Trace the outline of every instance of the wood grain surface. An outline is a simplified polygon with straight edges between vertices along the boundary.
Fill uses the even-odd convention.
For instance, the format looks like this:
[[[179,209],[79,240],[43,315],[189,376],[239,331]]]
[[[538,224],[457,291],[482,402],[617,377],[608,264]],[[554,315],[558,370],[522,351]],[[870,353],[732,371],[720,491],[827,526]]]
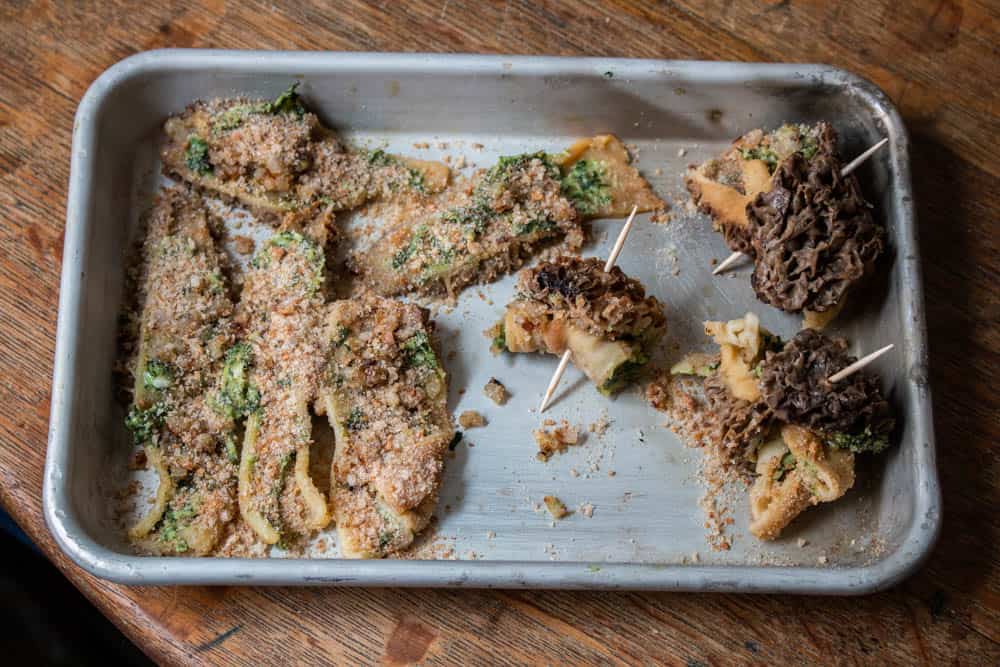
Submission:
[[[30,2],[5,0],[0,11],[0,502],[69,578],[152,658],[166,663],[273,664],[449,663],[644,664],[817,663],[1000,664],[1000,566],[998,562],[1000,401],[997,397],[1000,305],[1000,181],[997,167],[1000,4],[984,0],[821,2],[686,1],[655,3],[543,2],[314,2],[278,7],[268,2]],[[931,373],[945,509],[943,536],[923,570],[891,591],[859,599],[624,593],[238,588],[129,588],[93,579],[67,561],[56,548],[42,520],[41,494],[73,114],[85,89],[107,66],[140,50],[168,47],[475,52],[830,63],[862,74],[883,87],[901,109],[913,140],[914,174],[930,325]]]

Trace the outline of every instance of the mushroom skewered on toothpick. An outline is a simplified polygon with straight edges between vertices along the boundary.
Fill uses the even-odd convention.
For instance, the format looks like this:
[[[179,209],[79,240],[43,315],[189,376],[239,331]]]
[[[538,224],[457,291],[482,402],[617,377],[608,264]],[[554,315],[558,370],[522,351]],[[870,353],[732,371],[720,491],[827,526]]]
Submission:
[[[545,411],[563,375],[572,355],[571,350],[567,349],[562,356],[558,366],[549,383],[539,408],[540,413]],[[638,210],[638,206],[633,206],[631,213],[619,235],[604,267],[604,272],[609,272],[613,267],[622,249],[633,224],[635,216]]]
[[[850,174],[879,149],[888,142],[888,138],[884,138],[859,155],[848,164],[841,169],[841,176],[844,177]],[[722,273],[744,256],[744,252],[739,251],[734,252],[719,264],[713,271],[713,275],[718,275]]]

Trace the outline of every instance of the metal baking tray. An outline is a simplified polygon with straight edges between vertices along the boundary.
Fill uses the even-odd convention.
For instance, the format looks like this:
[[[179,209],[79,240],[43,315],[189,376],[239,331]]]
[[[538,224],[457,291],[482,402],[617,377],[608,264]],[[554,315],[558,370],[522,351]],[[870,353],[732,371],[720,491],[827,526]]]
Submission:
[[[45,518],[60,547],[80,566],[100,577],[131,584],[318,584],[388,586],[522,587],[860,594],[888,587],[914,570],[931,549],[941,522],[929,393],[923,299],[911,190],[907,136],[898,113],[880,89],[850,73],[823,65],[748,64],[583,58],[392,54],[297,53],[161,50],[130,56],[103,73],[87,91],[76,114],[44,492]],[[720,279],[710,276],[710,260],[729,253],[706,219],[689,208],[681,180],[685,166],[712,156],[750,127],[829,119],[840,133],[842,154],[851,156],[885,135],[891,142],[859,171],[864,190],[888,228],[892,244],[879,278],[832,327],[860,352],[894,341],[897,350],[876,365],[901,421],[901,440],[886,454],[860,466],[857,485],[839,502],[807,511],[775,543],[759,543],[747,533],[748,506],[744,492],[730,501],[732,549],[714,552],[707,543],[696,467],[701,454],[681,444],[636,389],[607,401],[570,368],[549,416],[585,427],[605,414],[612,426],[545,464],[536,460],[532,431],[542,421],[534,409],[557,361],[554,357],[492,357],[482,331],[495,321],[512,293],[513,277],[465,291],[455,309],[438,309],[437,318],[451,379],[451,408],[481,410],[491,424],[470,432],[447,465],[433,542],[448,547],[457,559],[359,561],[334,558],[253,560],[140,557],[129,552],[108,496],[121,486],[128,446],[113,393],[112,369],[126,245],[157,174],[155,142],[163,120],[193,100],[243,93],[271,97],[293,81],[327,124],[348,130],[349,139],[424,158],[464,155],[470,163],[488,167],[498,155],[538,149],[560,150],[582,135],[613,132],[633,148],[639,167],[673,208],[671,221],[659,225],[641,216],[618,263],[667,304],[669,331],[661,362],[677,358],[681,349],[709,347],[701,330],[704,319],[728,319],[755,310],[767,327],[787,337],[800,321],[754,300],[746,267]],[[621,221],[597,221],[586,254],[605,257]],[[490,375],[500,378],[514,393],[507,407],[495,407],[481,392]],[[555,523],[538,504],[551,493],[577,512]],[[577,509],[591,503],[592,517]]]

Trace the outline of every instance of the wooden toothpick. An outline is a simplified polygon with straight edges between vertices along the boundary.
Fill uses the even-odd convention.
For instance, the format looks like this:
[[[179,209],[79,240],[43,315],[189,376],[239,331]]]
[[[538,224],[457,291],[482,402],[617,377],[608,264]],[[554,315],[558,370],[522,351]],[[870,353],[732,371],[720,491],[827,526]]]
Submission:
[[[539,414],[545,411],[563,375],[571,357],[571,353],[568,348],[563,354],[558,366],[549,383],[539,408]],[[614,266],[633,224],[638,208],[636,204],[632,210],[618,237],[603,270],[608,273]]]
[[[881,140],[871,147],[859,155],[852,161],[842,168],[841,172],[841,176],[844,177],[850,174],[879,149],[889,141],[888,137]]]
[[[887,136],[859,155],[853,160],[841,169],[841,176],[844,177],[856,170],[860,165],[879,149],[888,142]],[[736,251],[729,256],[718,265],[713,271],[713,275],[718,275],[740,259],[743,253]]]
[[[745,255],[742,252],[736,251],[720,263],[713,271],[713,275],[718,275],[724,271],[733,264],[740,260]]]
[[[865,356],[829,377],[828,382],[835,383],[849,376],[868,365],[881,356],[894,348],[894,344],[890,344]]]

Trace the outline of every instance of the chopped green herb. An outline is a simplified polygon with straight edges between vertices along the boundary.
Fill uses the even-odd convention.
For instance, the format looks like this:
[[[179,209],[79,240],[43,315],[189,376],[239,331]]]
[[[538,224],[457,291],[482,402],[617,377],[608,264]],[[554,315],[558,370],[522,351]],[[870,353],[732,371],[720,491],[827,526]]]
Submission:
[[[265,113],[275,114],[282,113],[297,115],[300,118],[305,115],[306,111],[296,90],[299,86],[299,82],[295,82],[273,101],[267,104]]]
[[[486,197],[478,197],[469,205],[452,209],[442,214],[442,220],[447,223],[461,225],[465,231],[467,237],[473,240],[485,232],[490,222],[496,218],[496,213]]]
[[[171,508],[167,509],[161,520],[159,530],[159,541],[173,546],[175,552],[180,553],[187,551],[189,547],[185,540],[180,536],[180,530],[187,525],[196,514],[196,508],[191,500],[178,510]]]
[[[498,326],[498,333],[493,337],[491,345],[491,350],[495,352],[502,352],[507,351],[505,326],[502,322]]]
[[[397,162],[395,158],[381,149],[375,149],[377,150],[367,152],[368,161],[369,165],[377,167],[382,166],[388,166]]]
[[[285,231],[274,235],[267,242],[255,255],[251,262],[251,266],[256,269],[265,269],[269,267],[271,260],[270,248],[274,246],[290,250],[294,248],[304,255],[311,268],[309,278],[306,282],[307,289],[310,295],[317,294],[321,289],[323,284],[325,271],[325,255],[322,248],[313,241],[296,231]]]
[[[886,449],[889,445],[888,433],[877,434],[873,433],[870,426],[866,426],[862,433],[852,434],[837,432],[826,434],[825,440],[827,444],[836,448],[849,450],[856,453],[861,453],[865,452],[878,453]]]
[[[810,160],[815,156],[819,149],[818,143],[814,138],[807,136],[803,136],[800,145],[799,151],[806,160]]]
[[[419,249],[423,245],[427,238],[428,230],[426,226],[421,225],[413,233],[407,246],[398,251],[392,258],[392,267],[395,269],[401,269]]]
[[[461,442],[463,438],[463,434],[461,430],[456,430],[450,442],[448,447],[450,451],[454,451]]]
[[[226,434],[224,439],[225,453],[228,461],[233,464],[237,464],[239,460],[239,454],[237,448],[235,437],[231,434]]]
[[[348,430],[353,431],[359,431],[367,425],[367,420],[361,408],[356,407],[351,410],[345,424]]]
[[[290,452],[283,455],[279,461],[279,465],[277,478],[271,491],[273,497],[278,498],[284,490],[286,475],[294,457],[294,452]]]
[[[423,331],[419,331],[404,342],[402,346],[406,359],[407,364],[414,367],[429,367],[434,368],[438,367],[438,361],[427,334]]]
[[[772,479],[775,481],[781,481],[789,471],[794,470],[797,464],[796,458],[794,456],[791,452],[786,452],[782,457],[779,463],[779,465],[772,474]]]
[[[609,395],[615,394],[637,378],[650,358],[643,351],[635,351],[631,357],[615,368],[611,376],[597,388],[602,394]]]
[[[611,200],[605,166],[600,162],[588,160],[580,160],[574,163],[562,180],[562,193],[573,202],[574,206],[580,214],[587,216],[596,214],[601,208],[609,204]]]
[[[212,172],[212,166],[209,160],[208,155],[209,146],[206,141],[192,134],[188,140],[188,144],[185,153],[185,163],[188,168],[199,175],[205,175]]]
[[[269,102],[262,102],[236,105],[218,114],[213,118],[212,127],[213,135],[240,127],[250,115],[263,115],[283,113],[296,115],[299,119],[305,115],[306,110],[301,103],[300,97],[295,91],[299,84],[296,82],[274,100]]]
[[[395,532],[388,530],[384,530],[379,533],[379,549],[383,550],[393,542],[395,538]]]
[[[228,349],[225,355],[219,390],[211,396],[210,403],[216,411],[233,419],[247,416],[259,408],[260,393],[250,380],[250,370],[253,364],[253,352],[248,344],[241,342]]]
[[[511,156],[501,156],[496,164],[487,172],[482,185],[506,185],[515,174],[527,168],[533,160],[540,160],[553,178],[560,178],[559,170],[547,153],[540,151],[535,153],[529,153]]]
[[[143,409],[136,406],[132,407],[126,417],[125,424],[132,434],[134,443],[138,445],[143,445],[151,441],[156,431],[163,425],[168,409],[167,404],[161,401],[154,404],[150,408]]]
[[[248,116],[257,113],[265,113],[266,104],[256,104],[254,105],[245,104],[234,106],[218,114],[213,118],[212,127],[213,134],[217,134],[234,129],[242,125]]]
[[[408,186],[412,189],[420,193],[426,193],[426,186],[424,174],[419,170],[410,168],[412,169],[408,169],[409,175]]]
[[[438,238],[432,238],[432,243],[435,253],[431,261],[424,266],[420,279],[425,282],[432,279],[441,273],[451,268],[455,255],[455,248],[451,247],[446,247]]]
[[[342,345],[346,342],[350,335],[350,330],[347,326],[339,325],[337,330],[337,334],[334,342],[334,346],[338,347]]]
[[[767,164],[769,172],[773,172],[777,168],[779,160],[775,152],[768,148],[756,147],[747,149],[743,148],[739,149],[741,156],[744,160],[762,160]]]
[[[514,225],[513,230],[515,235],[521,236],[547,232],[557,229],[555,223],[547,219],[541,218],[525,223]]]
[[[173,370],[170,364],[154,359],[146,362],[143,372],[143,385],[147,390],[154,391],[162,391],[169,387],[173,380]]]

